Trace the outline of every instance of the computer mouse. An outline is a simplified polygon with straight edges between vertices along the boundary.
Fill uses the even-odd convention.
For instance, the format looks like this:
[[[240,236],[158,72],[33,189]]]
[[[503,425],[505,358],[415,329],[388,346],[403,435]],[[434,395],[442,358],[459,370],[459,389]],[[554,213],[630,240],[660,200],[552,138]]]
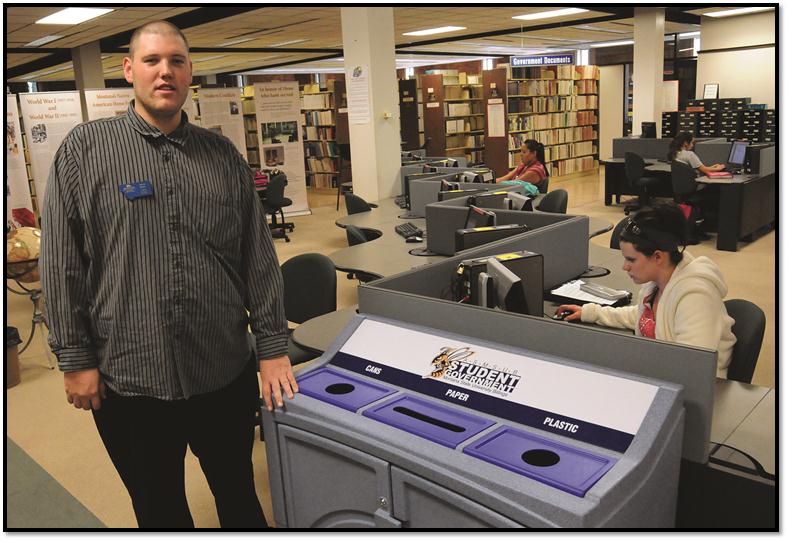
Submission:
[[[414,235],[406,238],[406,243],[415,243],[422,242],[424,238],[417,236]]]
[[[553,318],[551,319],[563,321],[565,318],[574,313],[570,310],[565,310],[563,311],[558,313],[551,317]]]

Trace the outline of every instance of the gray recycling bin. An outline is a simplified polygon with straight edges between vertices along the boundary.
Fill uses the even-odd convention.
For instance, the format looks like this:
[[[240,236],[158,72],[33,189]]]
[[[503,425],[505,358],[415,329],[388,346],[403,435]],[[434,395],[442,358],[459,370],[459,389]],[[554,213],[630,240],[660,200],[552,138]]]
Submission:
[[[300,393],[281,410],[263,413],[274,516],[277,527],[318,528],[474,528],[491,527],[646,528],[673,527],[684,422],[681,386],[612,372],[566,360],[380,318],[358,315],[321,359],[298,376]]]

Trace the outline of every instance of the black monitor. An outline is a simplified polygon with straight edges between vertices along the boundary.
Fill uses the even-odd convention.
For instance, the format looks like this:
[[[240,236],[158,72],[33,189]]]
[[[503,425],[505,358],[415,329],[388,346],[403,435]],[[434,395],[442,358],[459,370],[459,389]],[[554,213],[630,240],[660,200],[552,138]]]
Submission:
[[[656,127],[656,122],[641,122],[641,138],[656,138],[657,134]]]
[[[746,141],[732,141],[731,147],[727,163],[729,165],[740,167],[744,166],[747,152],[748,142]]]
[[[543,316],[543,256],[537,253],[525,251],[501,254],[490,257],[463,261],[457,271],[461,276],[461,282],[456,292],[460,298],[467,297],[471,304],[541,317]]]
[[[455,252],[459,252],[506,238],[528,231],[529,227],[523,224],[509,224],[503,225],[462,229],[458,229],[455,233]]]
[[[440,175],[434,173],[412,173],[405,175],[404,180],[404,194],[406,202],[407,208],[411,210],[410,183],[411,180],[421,180],[435,177]]]
[[[488,227],[496,225],[496,217],[495,213],[477,207],[473,205],[470,205],[466,219],[465,229],[470,229],[480,227]]]
[[[510,210],[533,210],[532,203],[532,198],[527,196],[522,195],[516,192],[508,192],[507,197],[509,201]]]
[[[440,191],[442,192],[456,190],[460,190],[460,184],[457,182],[452,182],[445,180],[441,180],[441,184]]]
[[[474,206],[481,207],[504,210],[508,210],[508,205],[506,202],[506,197],[509,192],[501,191],[494,192],[490,191],[486,191],[469,198],[469,204]]]
[[[427,165],[435,167],[458,167],[459,165],[458,160],[450,158],[443,159],[429,162],[428,161]]]
[[[522,281],[515,273],[508,269],[499,261],[495,258],[490,258],[487,262],[487,266],[486,273],[493,282],[492,291],[494,292],[495,298],[492,303],[488,301],[488,306],[492,304],[492,307],[506,311],[524,314],[529,313],[528,306]]]
[[[461,197],[465,197],[476,194],[484,190],[478,189],[455,189],[457,190],[439,191],[438,194],[438,201],[440,202],[452,199],[456,199]]]

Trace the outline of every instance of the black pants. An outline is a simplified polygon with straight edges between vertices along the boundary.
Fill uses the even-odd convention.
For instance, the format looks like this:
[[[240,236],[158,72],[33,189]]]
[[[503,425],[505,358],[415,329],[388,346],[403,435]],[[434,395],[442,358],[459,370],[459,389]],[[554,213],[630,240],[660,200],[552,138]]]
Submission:
[[[251,364],[231,385],[217,391],[177,401],[167,401],[146,397],[124,397],[107,388],[108,395],[99,410],[93,412],[98,431],[107,450],[130,495],[139,528],[194,528],[185,494],[184,461],[187,444],[198,459],[215,499],[220,523],[223,528],[266,528],[267,524],[255,491],[251,456],[254,437],[254,415],[258,406],[259,388],[255,367]]]

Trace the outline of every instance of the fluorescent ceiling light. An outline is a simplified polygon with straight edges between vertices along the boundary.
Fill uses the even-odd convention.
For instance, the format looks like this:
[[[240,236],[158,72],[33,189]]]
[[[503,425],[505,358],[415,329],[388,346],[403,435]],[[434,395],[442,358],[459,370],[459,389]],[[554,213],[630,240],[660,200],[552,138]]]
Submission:
[[[634,40],[622,40],[624,41],[619,41],[600,43],[594,43],[588,45],[593,48],[608,47],[616,46],[629,45],[634,44]]]
[[[589,11],[588,10],[579,8],[566,8],[562,9],[549,11],[515,16],[511,17],[514,19],[523,20],[535,20],[575,14]]]
[[[29,75],[21,78],[25,80],[42,77],[56,73],[64,71],[73,69],[73,64],[69,63],[68,65],[58,68],[50,70]]]
[[[220,47],[234,45],[250,41],[252,41],[257,38],[252,37],[249,37],[245,38],[237,39],[221,43],[216,46]]]
[[[757,6],[755,7],[749,7],[739,8],[715,12],[705,13],[703,15],[711,17],[725,17],[744,14],[766,11],[775,9],[773,7],[763,6]]]
[[[193,60],[193,63],[205,62],[222,58],[223,58],[229,55],[214,55],[216,56],[212,56]]]
[[[115,10],[104,8],[67,8],[36,21],[36,24],[45,24],[68,25],[78,24],[95,18]]]
[[[64,36],[56,35],[48,35],[43,37],[26,44],[22,47],[38,47],[56,40],[61,38]]]
[[[679,49],[679,52],[691,51],[695,49],[693,47],[689,47],[691,48]]]
[[[300,39],[287,41],[274,44],[270,45],[270,47],[277,47],[295,44],[302,43],[310,41],[311,40],[307,38],[305,39]]]
[[[700,31],[694,31],[696,32],[680,33],[679,36],[680,38],[684,38],[688,37],[699,36],[700,35]]]
[[[578,25],[571,27],[573,28],[591,31],[600,32],[619,34],[628,34],[631,32],[627,30],[610,29],[602,27],[595,26],[589,25]]]
[[[403,33],[403,35],[410,36],[421,36],[452,32],[460,30],[465,30],[467,27],[451,26],[443,26],[445,27],[440,27],[429,29],[415,31]]]

